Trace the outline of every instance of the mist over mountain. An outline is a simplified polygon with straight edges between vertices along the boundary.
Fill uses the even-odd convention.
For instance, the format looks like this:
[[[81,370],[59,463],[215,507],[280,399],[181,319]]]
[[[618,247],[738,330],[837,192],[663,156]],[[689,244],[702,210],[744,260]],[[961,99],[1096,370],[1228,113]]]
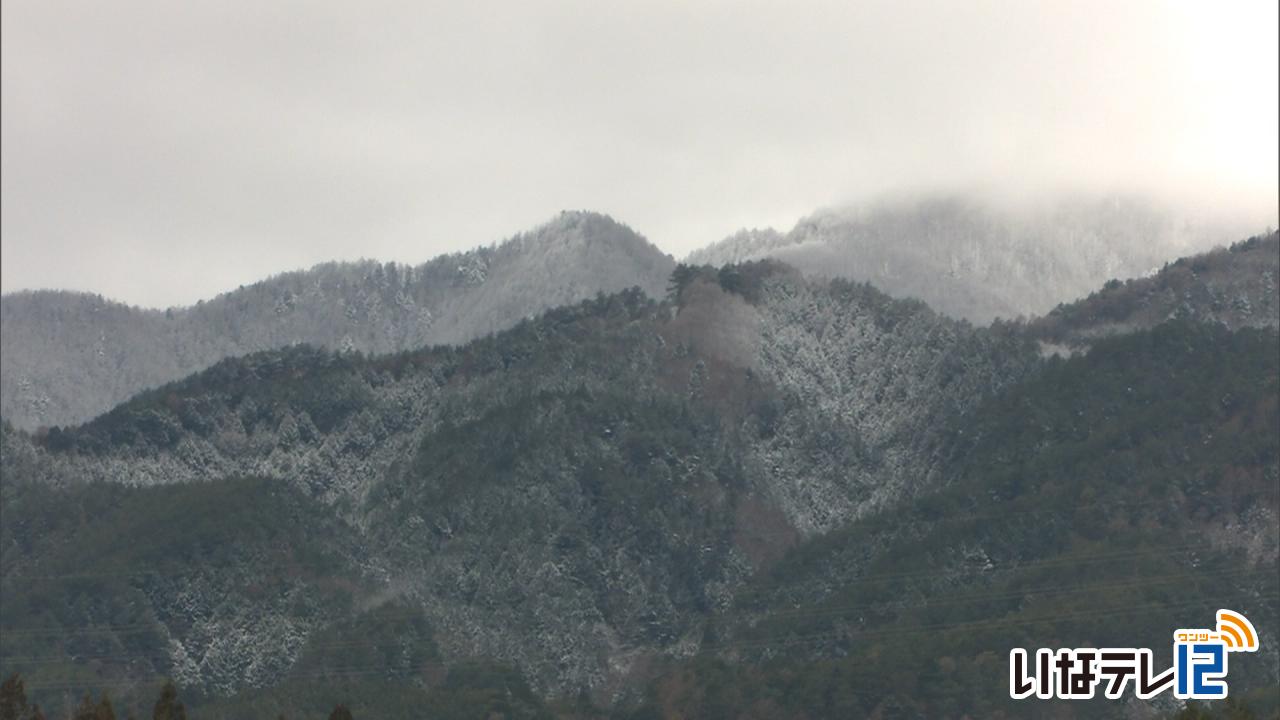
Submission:
[[[7,543],[5,593],[20,592],[24,575],[59,575],[78,562],[113,570],[123,584],[104,591],[115,610],[79,616],[67,591],[71,623],[106,623],[102,656],[120,655],[132,640],[111,626],[141,624],[168,641],[146,648],[147,672],[174,673],[183,685],[221,694],[279,683],[333,623],[359,619],[353,610],[395,600],[424,617],[446,662],[486,656],[516,666],[541,693],[621,693],[653,654],[680,654],[709,610],[724,606],[746,577],[800,541],[924,490],[939,473],[941,427],[1035,366],[1037,355],[1029,342],[966,327],[915,302],[895,301],[864,285],[808,282],[783,266],[763,264],[728,273],[679,275],[672,300],[659,305],[636,290],[560,309],[468,345],[369,358],[299,346],[227,360],[188,379],[145,393],[87,424],[34,437],[6,430],[3,449]],[[309,570],[279,576],[280,551],[254,534],[205,543],[237,562],[199,561],[177,525],[172,552],[193,567],[171,580],[152,579],[124,531],[76,560],[33,507],[80,488],[137,487],[101,502],[141,504],[120,519],[184,511],[142,508],[240,477],[264,478],[263,485],[244,485],[245,504],[282,504],[288,516],[331,518],[270,531],[298,535],[292,546],[346,581],[335,598]],[[138,673],[106,660],[101,671],[119,679]],[[171,545],[158,537],[144,544],[148,559]],[[46,624],[36,616],[4,618],[13,625]],[[15,642],[7,651],[22,658],[35,650]],[[266,583],[265,604],[247,589]],[[154,485],[193,488],[154,494]]]
[[[87,394],[95,381],[129,397],[88,422],[28,432],[7,422],[0,431],[1,673],[22,672],[33,695],[58,708],[70,688],[109,687],[122,702],[136,703],[151,678],[172,677],[209,717],[242,717],[321,705],[337,685],[370,716],[502,712],[514,717],[554,717],[553,704],[573,697],[587,716],[855,717],[908,711],[930,716],[990,715],[1000,708],[998,648],[1081,637],[1156,645],[1184,607],[1236,607],[1266,628],[1277,618],[1277,422],[1280,233],[1163,263],[1155,274],[1101,287],[1040,317],[979,327],[912,299],[895,299],[867,283],[802,271],[775,259],[678,266],[624,226],[598,214],[572,213],[495,247],[439,258],[419,267],[340,263],[278,276],[187,309],[146,311],[70,294],[32,293],[4,297],[6,383],[17,359],[30,398],[32,376]],[[1280,664],[1269,643],[1258,667],[1236,672],[1235,682],[1266,708],[1267,669]],[[789,248],[779,234],[753,230],[733,240],[755,256]],[[888,632],[913,637],[936,630],[936,638],[889,651],[875,640]],[[1162,577],[1186,578],[1178,604],[1164,603]],[[1089,704],[1062,717],[1114,717],[1109,708]],[[1062,590],[1103,588],[1101,606]],[[162,382],[159,371],[180,374],[200,356],[207,368]],[[1009,237],[985,225],[974,247]],[[960,205],[933,209],[950,228]],[[1111,562],[1116,547],[1133,548],[1133,562]],[[971,670],[938,673],[939,656]]]
[[[442,343],[461,343],[510,326],[544,310],[635,285],[657,298],[674,263],[631,229],[606,216],[575,211],[498,245],[441,257],[415,267],[367,262],[324,264],[305,271],[285,273],[189,307],[161,311],[129,307],[94,295],[54,291],[21,292],[0,297],[0,416],[24,428],[81,423],[140,391],[202,369],[223,358],[302,342],[334,349],[384,353]],[[770,256],[812,275],[866,281],[896,297],[921,299],[939,312],[983,324],[995,319],[1042,315],[1060,303],[1078,299],[1108,279],[1144,276],[1171,260],[1246,236],[1228,221],[1199,219],[1153,202],[1134,199],[1069,200],[1017,205],[959,197],[932,197],[857,210],[819,211],[784,235],[772,229],[743,231],[690,255],[687,262],[717,266]]]
[[[503,329],[547,309],[636,286],[655,298],[661,295],[674,261],[626,226],[596,213],[567,212],[538,228],[494,246],[443,256],[417,266],[365,262],[324,264],[305,271],[284,273],[189,307],[158,310],[129,307],[95,295],[53,291],[23,292],[0,297],[0,416],[23,428],[80,423],[111,408],[139,391],[184,377],[227,357],[303,343],[339,350],[386,353],[429,345],[462,343]]]
[[[1280,153],[1280,2],[807,0],[742,4],[720,1],[302,2],[0,1],[0,720],[1280,720]]]
[[[1176,258],[1205,251],[1260,231],[1268,219],[1197,212],[1169,203],[1131,197],[1090,198],[1066,196],[1019,202],[974,196],[953,195],[890,201],[855,208],[824,210],[807,217],[785,234],[772,229],[742,231],[689,255],[684,262],[717,266],[770,256],[810,274],[869,282],[893,296],[919,298],[939,312],[984,325],[999,316],[1008,319],[1045,314],[1057,304],[1077,300],[1108,279],[1126,279],[1145,275]]]
[[[1008,646],[1132,642],[1166,649],[1169,629],[1188,613],[1235,607],[1266,629],[1275,624],[1280,342],[1271,313],[1245,323],[1209,313],[1215,294],[1191,293],[1175,318],[1156,311],[1098,334],[1073,357],[1045,356],[1039,326],[1005,322],[981,329],[850,280],[815,280],[772,260],[723,267],[677,267],[660,302],[635,289],[557,309],[462,346],[435,347],[372,357],[298,345],[225,360],[200,373],[138,395],[86,425],[31,434],[5,427],[0,435],[2,671],[20,671],[46,703],[72,687],[107,687],[128,703],[151,677],[173,676],[210,717],[256,716],[308,706],[339,688],[369,716],[415,716],[426,708],[453,708],[454,716],[569,717],[858,717],[906,713],[932,717],[1017,715],[1001,685]],[[1180,263],[1225,288],[1256,288],[1274,274],[1268,237]],[[1268,637],[1261,652],[1232,671],[1232,692],[1265,705],[1280,657]],[[1130,706],[1062,703],[1053,710],[1062,717],[1121,717]],[[1138,710],[1156,714],[1173,709],[1153,701]],[[553,713],[547,699],[577,703]]]
[[[1171,319],[1189,318],[1237,329],[1248,327],[1278,327],[1280,321],[1280,232],[1265,236],[1256,236],[1210,252],[1176,260],[1149,277],[1108,281],[1103,288],[1076,302],[1059,306],[1044,316],[1031,320],[1029,331],[1050,346],[1059,346],[1071,351],[1085,348],[1104,337],[1152,327]]]

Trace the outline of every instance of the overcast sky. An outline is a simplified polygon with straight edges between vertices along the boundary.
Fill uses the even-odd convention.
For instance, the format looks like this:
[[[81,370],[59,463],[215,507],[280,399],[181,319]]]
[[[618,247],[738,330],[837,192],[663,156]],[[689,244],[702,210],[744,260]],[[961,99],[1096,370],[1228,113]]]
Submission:
[[[332,259],[374,258],[409,262],[502,239],[569,208],[607,211],[677,256],[744,226],[789,226],[814,209],[895,192],[976,186],[1152,190],[1273,209],[1277,190],[1277,1],[1186,2],[1086,0],[772,2],[374,2],[5,0],[3,6],[2,290],[41,287],[84,289],[144,305],[184,304],[277,272]]]

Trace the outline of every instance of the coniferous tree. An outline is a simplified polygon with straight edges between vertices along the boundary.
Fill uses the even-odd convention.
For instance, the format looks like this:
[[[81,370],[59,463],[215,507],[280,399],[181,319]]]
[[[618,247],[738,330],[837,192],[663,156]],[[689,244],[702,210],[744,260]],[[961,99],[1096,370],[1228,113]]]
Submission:
[[[94,720],[115,720],[115,715],[110,701],[104,693],[96,709]]]
[[[72,720],[115,720],[114,711],[108,697],[104,694],[98,702],[94,702],[90,695],[86,695],[72,716]]]
[[[14,673],[0,685],[0,720],[20,720],[26,713],[27,707],[24,684],[20,676]]]
[[[83,698],[80,704],[75,710],[71,717],[71,720],[94,720],[95,712],[95,704],[90,696],[86,694]]]
[[[161,691],[161,694],[153,709],[153,720],[186,720],[185,707],[177,698],[176,688],[172,680],[167,680]]]

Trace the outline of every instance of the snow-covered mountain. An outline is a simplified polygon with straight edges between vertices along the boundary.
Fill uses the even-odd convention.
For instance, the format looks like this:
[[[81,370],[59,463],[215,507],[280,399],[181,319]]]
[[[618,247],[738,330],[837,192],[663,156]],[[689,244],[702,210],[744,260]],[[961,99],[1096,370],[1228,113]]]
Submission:
[[[689,255],[684,262],[717,266],[771,256],[810,274],[868,282],[896,297],[915,297],[941,312],[984,324],[998,317],[1011,318],[1044,314],[1057,305],[1082,297],[1107,280],[1143,276],[1178,257],[1195,254],[1258,232],[1267,218],[1233,219],[1139,198],[1064,198],[1036,203],[1003,203],[953,195],[880,204],[865,208],[820,211],[804,219],[785,235],[772,229],[743,231]]]
[[[495,246],[442,256],[417,266],[365,262],[321,264],[309,270],[282,274],[188,307],[162,311],[132,307],[89,294],[53,291],[15,293],[0,298],[0,416],[20,428],[76,424],[102,413],[141,390],[182,378],[223,358],[300,343],[372,353],[386,353],[434,344],[458,344],[503,329],[545,310],[635,286],[652,296],[661,296],[674,261],[628,227],[602,214],[568,211],[539,227]]]

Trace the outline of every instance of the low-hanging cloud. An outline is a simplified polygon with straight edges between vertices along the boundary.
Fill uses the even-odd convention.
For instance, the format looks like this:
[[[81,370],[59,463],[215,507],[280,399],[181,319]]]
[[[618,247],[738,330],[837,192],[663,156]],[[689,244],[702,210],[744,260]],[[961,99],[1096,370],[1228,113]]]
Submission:
[[[1144,190],[1249,210],[1273,218],[1277,185],[1277,6],[1273,0],[1210,3],[1059,1],[737,3],[733,2],[205,2],[14,0],[3,3],[3,289],[68,286],[148,305],[186,303],[275,272],[326,260],[364,256],[413,262],[505,237],[569,207],[609,211],[676,255],[753,224],[787,225],[814,207],[893,192],[948,188]]]

